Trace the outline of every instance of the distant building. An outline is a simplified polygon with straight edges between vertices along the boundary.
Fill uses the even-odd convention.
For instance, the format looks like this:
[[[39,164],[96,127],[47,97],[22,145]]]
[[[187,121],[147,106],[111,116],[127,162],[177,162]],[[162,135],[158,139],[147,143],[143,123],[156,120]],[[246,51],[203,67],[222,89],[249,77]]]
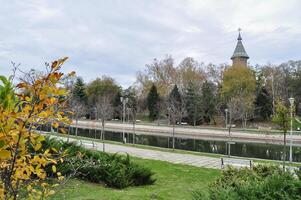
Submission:
[[[232,65],[238,65],[247,66],[247,61],[249,58],[248,54],[246,52],[244,47],[242,43],[242,39],[240,31],[242,30],[240,28],[239,31],[238,29],[239,33],[237,40],[237,44],[235,48],[234,52],[231,58],[232,60]]]

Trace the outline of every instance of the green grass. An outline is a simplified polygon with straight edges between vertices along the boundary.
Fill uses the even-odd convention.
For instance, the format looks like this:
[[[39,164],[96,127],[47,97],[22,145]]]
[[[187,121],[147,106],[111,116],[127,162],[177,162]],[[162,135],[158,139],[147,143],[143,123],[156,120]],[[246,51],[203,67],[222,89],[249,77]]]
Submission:
[[[121,190],[109,188],[99,184],[94,184],[79,180],[71,179],[63,186],[56,193],[51,199],[64,200],[64,199],[73,200],[145,200],[149,199],[156,200],[192,200],[192,191],[199,189],[207,190],[207,185],[222,173],[218,170],[212,169],[200,168],[184,165],[167,163],[167,162],[142,159],[136,158],[131,158],[136,162],[150,168],[155,172],[154,176],[157,180],[154,185],[135,187],[131,187]]]

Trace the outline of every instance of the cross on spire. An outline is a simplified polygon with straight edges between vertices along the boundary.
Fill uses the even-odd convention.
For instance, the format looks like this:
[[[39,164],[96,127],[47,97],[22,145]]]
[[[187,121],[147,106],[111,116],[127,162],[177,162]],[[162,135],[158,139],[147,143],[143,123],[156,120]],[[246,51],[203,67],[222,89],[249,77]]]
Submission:
[[[242,40],[241,35],[241,33],[242,29],[240,28],[238,28],[239,36],[238,34],[238,39],[236,40]]]

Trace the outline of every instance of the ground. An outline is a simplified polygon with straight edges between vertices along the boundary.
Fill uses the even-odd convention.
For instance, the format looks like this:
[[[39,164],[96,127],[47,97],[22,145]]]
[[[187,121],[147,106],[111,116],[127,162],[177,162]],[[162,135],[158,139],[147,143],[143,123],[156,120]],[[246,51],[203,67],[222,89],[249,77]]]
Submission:
[[[108,188],[100,184],[94,184],[79,180],[71,179],[62,187],[57,192],[51,199],[64,200],[64,199],[73,200],[143,200],[151,199],[154,200],[191,200],[193,191],[198,189],[207,190],[207,185],[211,182],[221,173],[220,170],[201,168],[186,165],[176,164],[172,164],[167,162],[142,159],[138,158],[134,158],[135,162],[150,168],[155,172],[155,177],[157,180],[155,184],[149,186],[131,187],[121,190]]]

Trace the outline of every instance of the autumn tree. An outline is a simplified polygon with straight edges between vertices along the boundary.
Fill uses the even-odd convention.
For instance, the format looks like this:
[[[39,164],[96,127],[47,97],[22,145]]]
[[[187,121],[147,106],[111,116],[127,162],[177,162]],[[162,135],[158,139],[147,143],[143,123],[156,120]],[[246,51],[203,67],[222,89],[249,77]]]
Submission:
[[[253,103],[255,99],[256,82],[254,73],[249,67],[237,65],[235,65],[226,69],[224,73],[222,85],[222,92],[224,99],[228,104],[230,100],[234,100],[239,108],[235,108],[240,110],[240,118],[242,122],[244,128],[249,117],[253,115],[254,107]]]
[[[65,89],[61,85],[64,74],[60,72],[60,68],[67,58],[63,58],[53,62],[51,65],[47,65],[47,72],[37,77],[32,77],[26,80],[23,78],[14,90],[14,94],[11,93],[3,98],[7,100],[11,100],[13,95],[17,98],[15,101],[10,101],[10,106],[4,104],[0,104],[0,157],[1,161],[0,170],[0,199],[15,199],[19,198],[32,199],[42,199],[53,193],[52,187],[45,181],[46,175],[45,167],[51,167],[55,175],[60,177],[60,173],[56,171],[55,165],[60,157],[56,155],[57,151],[54,149],[48,149],[44,152],[40,152],[44,136],[37,133],[37,129],[40,125],[51,123],[53,127],[57,128],[60,123],[70,123],[69,119],[65,116],[66,112],[61,111],[66,107],[67,94]]]
[[[192,82],[198,91],[200,89],[203,83],[206,79],[206,74],[204,70],[203,69],[203,64],[198,63],[196,60],[190,57],[188,57],[183,59],[176,69],[177,77],[176,81],[175,79],[176,84],[181,85],[182,89],[184,89],[184,90],[188,87],[190,82]]]
[[[172,85],[176,83],[177,77],[177,71],[174,65],[174,60],[171,55],[166,55],[164,59],[160,60],[159,60],[155,58],[152,63],[148,64],[146,64],[146,70],[142,72],[138,72],[137,77],[137,82],[140,88],[142,95],[147,96],[148,92],[154,83],[157,87],[157,91],[160,96],[167,96],[168,93],[171,89]]]

